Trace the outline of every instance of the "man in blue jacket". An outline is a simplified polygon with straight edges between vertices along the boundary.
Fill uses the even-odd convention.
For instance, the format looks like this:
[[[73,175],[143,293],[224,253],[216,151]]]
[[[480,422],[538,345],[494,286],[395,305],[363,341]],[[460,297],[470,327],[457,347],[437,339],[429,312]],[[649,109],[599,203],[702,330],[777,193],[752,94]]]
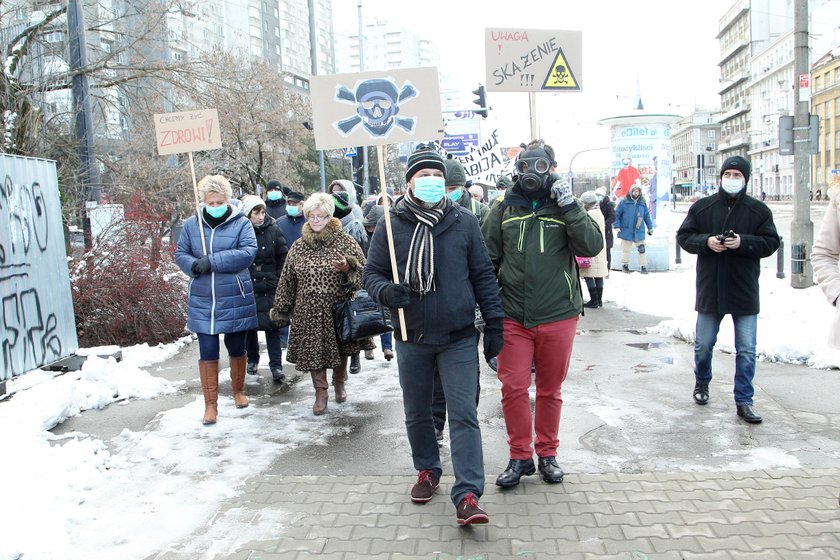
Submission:
[[[695,383],[693,398],[699,406],[709,402],[709,384],[712,378],[712,358],[719,327],[724,315],[731,314],[734,323],[736,356],[734,386],[734,393],[737,415],[747,423],[760,423],[763,418],[752,409],[754,392],[753,379],[755,375],[757,318],[759,311],[759,280],[761,259],[771,255],[778,249],[780,243],[771,212],[765,204],[748,195],[745,188],[750,176],[750,163],[740,155],[726,158],[721,168],[721,187],[716,194],[699,200],[692,205],[677,233],[678,244],[686,251],[697,255],[696,272],[696,305],[697,316],[695,340]]]
[[[411,491],[412,503],[429,502],[439,484],[442,470],[431,407],[435,369],[439,370],[449,414],[452,464],[455,476],[450,498],[456,506],[458,524],[488,523],[488,515],[477,503],[484,491],[484,469],[481,436],[476,405],[478,362],[474,323],[476,303],[485,319],[484,346],[485,360],[497,356],[503,344],[502,328],[503,314],[496,278],[475,215],[445,196],[445,165],[442,157],[430,147],[422,145],[408,157],[406,174],[407,194],[395,201],[391,217],[395,253],[400,283],[393,283],[386,227],[376,227],[370,243],[364,274],[364,286],[372,297],[391,309],[394,321],[398,367],[404,405],[406,429],[418,478]],[[407,340],[402,340],[397,309],[403,309]]]
[[[293,243],[301,237],[303,225],[307,222],[303,214],[302,210],[304,195],[297,191],[288,191],[286,195],[285,214],[276,219],[276,225],[281,231],[285,240],[288,249],[291,249]],[[282,347],[287,348],[288,344],[289,330],[289,326],[280,328],[280,338]]]
[[[615,213],[615,222],[614,226],[618,231],[618,236],[622,243],[621,263],[623,272],[630,273],[629,263],[631,246],[635,245],[638,252],[638,261],[641,274],[647,274],[646,260],[645,231],[649,235],[653,235],[653,224],[647,204],[642,194],[640,186],[634,185],[619,203]]]

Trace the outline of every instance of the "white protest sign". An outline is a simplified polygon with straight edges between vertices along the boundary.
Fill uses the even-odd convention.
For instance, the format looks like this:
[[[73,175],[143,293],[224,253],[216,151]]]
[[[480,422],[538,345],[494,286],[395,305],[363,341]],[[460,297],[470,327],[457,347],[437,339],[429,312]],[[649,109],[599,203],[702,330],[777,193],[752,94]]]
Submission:
[[[320,150],[357,146],[429,141],[443,137],[443,125],[437,69],[432,67],[395,70],[316,76],[311,77],[310,88],[316,148]]]
[[[159,155],[165,155],[222,148],[220,129],[218,122],[217,109],[200,109],[194,111],[154,114],[157,147]]]
[[[580,31],[539,30],[515,28],[486,28],[485,33],[485,44],[486,90],[491,91],[519,91],[530,92],[547,91],[551,92],[580,91],[582,87],[582,35]]]

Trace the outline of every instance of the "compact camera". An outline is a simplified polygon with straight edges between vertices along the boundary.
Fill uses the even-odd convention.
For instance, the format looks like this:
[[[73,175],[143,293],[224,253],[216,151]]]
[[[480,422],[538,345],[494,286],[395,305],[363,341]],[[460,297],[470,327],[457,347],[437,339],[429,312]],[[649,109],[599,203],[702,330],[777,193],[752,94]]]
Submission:
[[[721,243],[723,243],[726,239],[735,237],[735,234],[731,229],[721,234],[716,235],[716,239]]]

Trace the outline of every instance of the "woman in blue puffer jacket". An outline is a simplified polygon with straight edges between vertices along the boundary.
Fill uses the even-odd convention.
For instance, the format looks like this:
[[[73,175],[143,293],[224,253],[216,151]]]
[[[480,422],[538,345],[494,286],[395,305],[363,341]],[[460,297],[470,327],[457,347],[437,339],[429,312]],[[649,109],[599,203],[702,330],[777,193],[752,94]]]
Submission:
[[[215,424],[217,415],[218,379],[220,346],[218,334],[224,334],[224,342],[230,358],[230,371],[233,399],[237,408],[247,407],[249,403],[244,393],[246,366],[245,344],[247,332],[258,327],[255,301],[249,268],[258,251],[253,226],[239,209],[231,206],[232,190],[229,181],[219,174],[203,177],[198,185],[199,193],[204,203],[200,213],[204,237],[203,242],[196,214],[186,220],[175,254],[177,264],[184,273],[192,277],[188,290],[188,329],[197,333],[200,353],[199,370],[205,402],[204,425]]]

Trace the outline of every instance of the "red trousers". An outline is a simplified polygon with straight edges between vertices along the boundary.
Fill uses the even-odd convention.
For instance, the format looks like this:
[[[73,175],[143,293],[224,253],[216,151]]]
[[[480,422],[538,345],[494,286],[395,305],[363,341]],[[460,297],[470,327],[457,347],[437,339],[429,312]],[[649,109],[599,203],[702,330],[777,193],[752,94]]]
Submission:
[[[525,460],[533,457],[534,449],[539,457],[555,457],[559,443],[559,427],[562,405],[561,387],[568,371],[578,317],[566,319],[529,328],[509,318],[504,319],[504,347],[498,358],[498,377],[502,385],[502,409],[505,420],[511,459]],[[531,384],[531,370],[532,360],[535,365],[536,394],[533,427],[529,391]]]

